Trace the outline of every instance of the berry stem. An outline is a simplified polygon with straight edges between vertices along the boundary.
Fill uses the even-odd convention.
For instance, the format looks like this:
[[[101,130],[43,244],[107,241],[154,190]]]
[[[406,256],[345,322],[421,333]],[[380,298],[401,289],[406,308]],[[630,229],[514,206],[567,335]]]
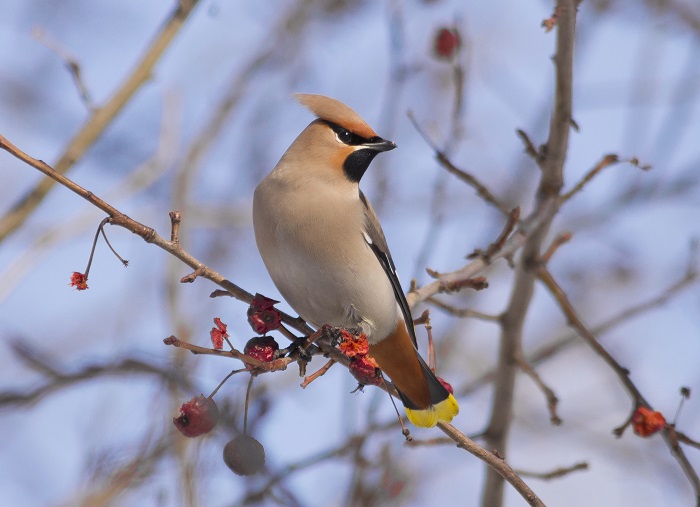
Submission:
[[[243,434],[246,435],[248,434],[247,430],[248,416],[248,411],[250,394],[253,381],[254,375],[251,374],[249,380],[247,388],[246,395],[244,411],[244,423]]]
[[[214,390],[208,397],[209,399],[213,399],[213,398],[218,391],[224,384],[229,378],[235,374],[245,371],[247,371],[247,368],[241,368],[243,369],[234,370],[229,373],[219,384]]]

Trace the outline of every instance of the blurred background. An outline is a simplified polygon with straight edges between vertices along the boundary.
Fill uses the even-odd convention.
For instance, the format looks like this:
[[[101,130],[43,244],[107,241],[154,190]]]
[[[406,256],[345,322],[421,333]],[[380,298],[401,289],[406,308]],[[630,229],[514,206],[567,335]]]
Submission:
[[[407,111],[456,165],[477,177],[508,206],[531,212],[539,171],[515,132],[522,128],[536,145],[546,142],[552,106],[555,32],[547,33],[540,23],[552,15],[554,3],[541,1],[357,0],[199,1],[145,82],[71,168],[67,176],[167,238],[170,210],[182,210],[181,243],[191,254],[245,289],[279,299],[254,246],[250,210],[253,189],[312,118],[291,96],[293,92],[322,93],[344,101],[400,148],[375,160],[361,186],[377,209],[404,285],[429,282],[426,266],[445,273],[465,265],[464,256],[494,241],[505,218],[437,164],[432,149],[409,122]],[[258,377],[253,384],[248,430],[265,446],[268,466],[264,474],[244,479],[231,473],[220,458],[224,444],[241,431],[247,376],[234,375],[215,397],[225,418],[211,434],[190,441],[176,432],[171,421],[181,404],[199,393],[208,395],[239,362],[167,348],[161,341],[171,334],[206,347],[214,316],[227,323],[233,344],[240,348],[254,334],[246,322],[246,305],[229,298],[208,298],[217,287],[203,279],[183,286],[188,267],[121,228],[105,229],[114,248],[131,262],[126,270],[100,240],[85,293],[67,286],[71,272],[84,270],[101,212],[64,188],[56,186],[16,230],[3,234],[0,244],[0,370],[1,496],[7,506],[134,505],[478,505],[485,471],[480,461],[451,445],[406,447],[387,396],[376,388],[352,394],[357,382],[339,365],[302,391],[297,368]],[[692,242],[700,233],[700,7],[690,0],[643,1],[602,0],[582,2],[579,11],[574,77],[574,121],[564,180],[568,190],[608,152],[653,166],[649,172],[625,163],[605,170],[561,210],[551,231],[570,231],[574,238],[557,252],[549,266],[588,325],[614,321],[599,337],[653,406],[672,421],[684,385],[693,391],[676,424],[680,430],[700,439],[700,292],[692,281],[674,286],[687,272]],[[528,376],[518,378],[507,461],[518,471],[544,473],[585,461],[589,467],[553,480],[525,479],[547,505],[692,505],[694,492],[659,435],[643,440],[629,430],[618,440],[611,434],[630,414],[630,400],[612,372],[580,339],[573,339],[551,296],[539,285],[524,330],[524,352],[559,399],[560,426],[551,426],[545,398]],[[0,133],[29,154],[54,165],[74,136],[124,83],[177,6],[171,1],[4,0],[0,33]],[[488,374],[497,362],[499,327],[488,320],[455,317],[431,307],[440,374],[456,388],[462,411],[452,424],[468,435],[477,435],[487,422],[493,400]],[[443,302],[495,316],[504,310],[512,287],[512,270],[502,260],[485,272],[490,288],[440,297]],[[0,221],[44,176],[4,152],[0,156]],[[445,27],[462,42],[454,51],[435,50],[436,37]],[[505,505],[524,505],[522,498],[507,486]],[[419,441],[442,435],[436,430],[411,430]],[[79,68],[83,92],[65,61],[69,56]],[[700,450],[687,448],[691,463],[700,468]],[[325,362],[317,357],[308,367],[313,372]],[[552,355],[538,352],[562,342]]]

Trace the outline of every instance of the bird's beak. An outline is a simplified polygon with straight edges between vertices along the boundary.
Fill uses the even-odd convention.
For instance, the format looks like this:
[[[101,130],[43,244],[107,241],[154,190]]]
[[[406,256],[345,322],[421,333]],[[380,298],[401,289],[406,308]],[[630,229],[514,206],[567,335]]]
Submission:
[[[393,150],[398,146],[394,142],[386,140],[380,138],[371,142],[363,143],[363,148],[368,148],[374,150],[378,152],[383,152]]]

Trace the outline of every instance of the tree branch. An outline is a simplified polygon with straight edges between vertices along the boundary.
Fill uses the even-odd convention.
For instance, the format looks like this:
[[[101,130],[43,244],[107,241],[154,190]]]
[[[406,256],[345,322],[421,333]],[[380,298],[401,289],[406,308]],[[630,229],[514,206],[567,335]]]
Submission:
[[[544,507],[544,503],[539,498],[513,470],[502,457],[497,456],[478,445],[451,425],[439,422],[438,426],[443,432],[456,442],[458,447],[466,450],[481,460],[489,466],[488,470],[498,474],[501,478],[509,482],[513,487],[531,506]]]
[[[633,403],[631,414],[640,406],[653,409],[630,378],[628,369],[620,365],[588,329],[577,314],[565,293],[544,266],[540,266],[537,271],[538,276],[552,294],[569,324],[586,342],[610,367],[616,374],[627,392],[631,396]],[[696,500],[700,503],[700,479],[683,451],[667,426],[662,432],[662,436],[672,454],[684,472],[695,492]]]
[[[538,190],[535,215],[541,215],[541,224],[527,237],[515,275],[515,281],[508,306],[503,315],[500,352],[494,388],[492,412],[484,434],[487,448],[495,449],[504,455],[512,422],[514,387],[518,364],[517,357],[522,354],[522,335],[525,318],[533,296],[535,276],[530,269],[539,262],[541,248],[557,210],[560,191],[563,186],[563,169],[568,147],[569,132],[572,118],[573,59],[576,21],[576,0],[559,0],[557,7],[559,11],[555,63],[555,87],[554,108],[550,121],[549,137],[538,158],[541,174]],[[503,504],[504,478],[489,467],[486,473],[486,479],[482,497],[482,507],[499,507]]]

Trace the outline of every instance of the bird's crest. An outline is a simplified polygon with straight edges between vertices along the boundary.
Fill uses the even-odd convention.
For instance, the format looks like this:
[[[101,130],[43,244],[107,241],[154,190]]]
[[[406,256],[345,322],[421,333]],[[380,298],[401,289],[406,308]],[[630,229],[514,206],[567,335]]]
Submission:
[[[350,131],[351,132],[367,139],[378,136],[373,129],[352,109],[343,103],[335,99],[321,95],[313,94],[301,94],[299,93],[294,95],[298,102],[308,109],[319,118],[338,125]]]

